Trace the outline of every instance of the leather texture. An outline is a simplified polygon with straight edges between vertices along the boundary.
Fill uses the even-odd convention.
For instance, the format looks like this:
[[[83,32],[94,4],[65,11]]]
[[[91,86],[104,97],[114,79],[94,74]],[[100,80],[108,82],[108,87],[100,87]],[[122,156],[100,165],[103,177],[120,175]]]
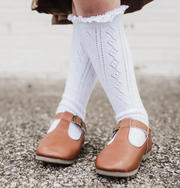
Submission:
[[[54,119],[61,119],[59,123],[55,129],[44,137],[38,146],[36,151],[36,155],[50,158],[66,160],[72,160],[76,158],[80,151],[82,145],[84,141],[84,134],[86,134],[86,127],[84,123],[82,122],[81,118],[77,117],[72,114],[68,112],[63,112],[65,113],[60,113],[55,116]],[[83,125],[80,127],[82,131],[80,138],[77,140],[73,140],[68,134],[68,130],[71,122],[75,122],[78,126]]]
[[[70,24],[73,22],[68,21],[67,18],[68,14],[72,13],[72,0],[65,0],[67,1],[61,0],[32,0],[31,8],[32,10],[36,10],[40,13],[42,13],[53,14],[52,23],[53,24]],[[131,13],[138,10],[142,9],[142,7],[153,0],[121,0],[121,5],[128,5],[129,7],[126,11],[125,13]]]
[[[137,170],[142,159],[145,154],[149,152],[152,148],[151,129],[149,128],[144,124],[138,121],[130,119],[125,119],[120,122],[120,127],[118,128],[119,124],[117,124],[115,128],[117,132],[114,139],[112,143],[106,146],[99,154],[96,159],[95,165],[97,169],[106,171],[117,172],[125,172],[123,173],[131,172]],[[128,138],[130,129],[130,126],[139,128],[146,132],[148,136],[148,138],[144,144],[140,147],[135,146],[130,143]]]

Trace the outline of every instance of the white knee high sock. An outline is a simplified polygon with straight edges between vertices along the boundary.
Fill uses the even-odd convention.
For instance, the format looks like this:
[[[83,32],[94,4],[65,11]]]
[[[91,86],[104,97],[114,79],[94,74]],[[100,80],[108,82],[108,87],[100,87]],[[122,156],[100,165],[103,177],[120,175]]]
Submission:
[[[62,97],[62,99],[56,111],[56,113],[67,111],[74,114],[78,116],[84,120],[85,118],[86,107],[96,80],[96,74],[86,51],[79,28],[79,24],[74,22],[73,27],[73,36],[72,40],[70,56],[68,74],[64,93]],[[51,132],[56,127],[59,122],[58,120],[55,120],[52,124],[48,132]],[[72,127],[72,122],[70,127],[74,130]]]
[[[96,76],[96,74],[89,58],[86,51],[79,28],[78,23],[74,23],[73,26],[73,36],[70,55],[69,67],[65,90],[63,95],[62,100],[59,105],[56,112],[62,112],[67,111],[79,116],[80,117],[84,120],[85,118],[86,107],[91,93],[93,88],[95,84]]]
[[[148,116],[146,111],[143,105],[139,94],[135,77],[134,69],[132,61],[131,54],[128,43],[126,38],[123,24],[122,19],[122,15],[126,7],[121,7],[109,12],[103,15],[95,16],[89,18],[75,17],[70,18],[75,22],[80,23],[85,46],[97,75],[106,93],[115,112],[116,116],[117,122],[127,118],[132,118],[142,122],[148,126]],[[133,134],[133,140],[138,136],[143,139],[135,139],[134,143],[138,146],[142,144],[146,138],[144,134],[140,131],[135,128],[130,130],[130,138]]]

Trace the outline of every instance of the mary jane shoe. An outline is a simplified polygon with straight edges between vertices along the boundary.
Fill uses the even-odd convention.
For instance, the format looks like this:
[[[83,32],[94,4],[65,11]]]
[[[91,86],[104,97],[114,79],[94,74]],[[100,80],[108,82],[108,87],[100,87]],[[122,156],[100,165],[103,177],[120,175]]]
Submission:
[[[138,171],[140,163],[142,160],[146,160],[150,155],[152,148],[151,129],[144,124],[138,121],[131,119],[125,119],[116,125],[116,126],[113,133],[113,138],[112,142],[103,149],[99,154],[96,159],[95,165],[96,167],[96,172],[99,174],[108,176],[119,177],[127,177],[135,175]],[[131,127],[135,127],[140,129],[144,131],[146,134],[147,138],[145,142],[141,147],[137,147],[131,144],[129,140],[129,132]]]
[[[55,115],[54,120],[59,119],[60,119],[60,121],[56,128],[52,131],[47,134],[42,140],[38,146],[36,152],[36,159],[41,161],[60,164],[72,164],[75,160],[79,153],[81,149],[81,147],[84,141],[85,136],[87,132],[86,130],[86,126],[82,119],[77,116],[73,115],[74,114],[67,112],[63,112],[65,113],[59,113]],[[75,140],[70,137],[68,132],[69,128],[71,122],[73,122],[78,126],[81,131],[80,136],[80,138]]]

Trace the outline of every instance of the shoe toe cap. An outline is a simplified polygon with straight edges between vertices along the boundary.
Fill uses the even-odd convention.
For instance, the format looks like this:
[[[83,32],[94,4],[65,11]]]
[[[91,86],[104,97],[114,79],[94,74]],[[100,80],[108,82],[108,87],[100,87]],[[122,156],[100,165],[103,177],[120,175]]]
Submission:
[[[122,155],[121,158],[119,155],[103,151],[97,156],[96,160],[95,165],[97,169],[108,171],[123,172],[130,172],[138,168],[138,164],[137,166],[133,161],[134,160],[129,160],[129,158],[125,156]]]
[[[52,138],[52,140],[48,140],[48,142],[47,143],[47,139],[44,138],[40,143],[37,148],[36,153],[36,155],[41,156],[53,158],[68,160],[72,160],[76,158],[76,157],[79,153],[81,148],[81,144],[72,143],[63,141],[63,140],[58,142],[54,142]]]
[[[71,152],[73,151],[67,148],[61,147],[56,148],[58,147],[53,147],[41,146],[43,147],[38,147],[36,151],[36,155],[41,156],[49,157],[51,158],[55,158],[67,160],[71,160],[75,158],[76,156],[75,152]]]

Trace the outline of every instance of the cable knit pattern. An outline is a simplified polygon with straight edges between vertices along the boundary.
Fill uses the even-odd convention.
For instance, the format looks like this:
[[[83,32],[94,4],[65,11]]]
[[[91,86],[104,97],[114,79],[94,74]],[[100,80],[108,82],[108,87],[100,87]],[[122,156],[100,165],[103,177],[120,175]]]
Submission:
[[[87,54],[84,43],[82,39],[81,34],[79,31],[79,24],[74,22],[73,27],[73,38],[71,48],[69,64],[68,75],[66,83],[66,85],[64,93],[62,97],[62,100],[59,105],[57,109],[56,113],[67,111],[79,116],[80,117],[84,120],[85,118],[86,107],[91,93],[96,81],[96,74],[92,65],[90,59]]]
[[[140,98],[135,77],[134,69],[133,65],[130,51],[128,43],[125,34],[124,27],[122,21],[122,14],[120,13],[114,16],[113,20],[110,19],[108,22],[98,24],[98,22],[86,23],[81,22],[80,24],[85,45],[89,56],[99,79],[109,99],[116,114],[116,118],[118,122],[124,119],[128,118],[132,118],[142,122],[148,125],[148,116]]]
[[[124,14],[125,10],[130,6],[125,5],[121,5],[123,6],[120,6],[120,8],[115,9],[111,11],[107,12],[103,15],[92,16],[90,17],[85,17],[79,16],[77,17],[72,14],[69,14],[68,16],[68,20],[74,22],[72,23],[79,22],[89,23],[93,22],[102,23],[111,21],[109,22],[111,22],[115,16],[120,14]]]

